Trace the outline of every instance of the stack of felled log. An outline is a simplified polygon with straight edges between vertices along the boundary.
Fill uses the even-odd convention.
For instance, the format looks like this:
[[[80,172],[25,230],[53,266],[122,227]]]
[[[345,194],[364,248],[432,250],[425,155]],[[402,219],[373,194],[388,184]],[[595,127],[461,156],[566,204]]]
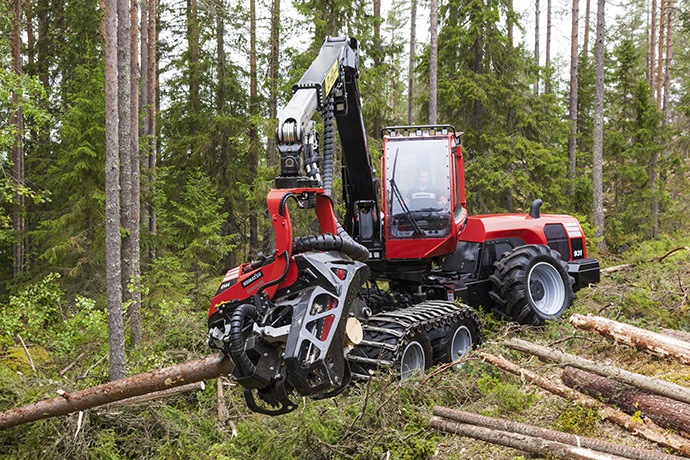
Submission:
[[[670,382],[649,377],[514,338],[502,344],[508,348],[537,357],[541,360],[555,363],[564,369],[561,376],[562,383],[541,376],[502,357],[480,351],[479,356],[485,361],[512,373],[552,393],[597,410],[602,417],[625,428],[635,434],[690,458],[690,388]],[[604,446],[577,436],[575,445],[571,435],[533,427],[525,428],[503,420],[485,418],[444,408],[435,408],[431,425],[435,428],[542,455],[548,454],[568,459],[611,458],[658,459],[675,458],[666,454],[627,448]],[[679,363],[690,364],[690,342],[664,334],[659,334],[600,317],[573,315],[570,321],[577,328],[594,331],[617,342],[632,346],[656,356],[667,358]]]

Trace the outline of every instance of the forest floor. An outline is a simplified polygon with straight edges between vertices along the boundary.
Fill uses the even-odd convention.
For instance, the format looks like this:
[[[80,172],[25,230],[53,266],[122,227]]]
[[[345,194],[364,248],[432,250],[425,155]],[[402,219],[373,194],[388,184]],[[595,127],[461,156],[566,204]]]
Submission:
[[[102,407],[0,431],[0,459],[221,459],[513,459],[536,458],[524,452],[441,432],[428,427],[435,404],[662,452],[668,450],[642,439],[601,418],[596,411],[559,398],[481,360],[475,352],[462,366],[429,369],[428,374],[401,382],[386,374],[365,383],[356,385],[335,398],[319,401],[304,399],[295,412],[275,418],[249,412],[239,389],[224,378],[220,382],[229,419],[219,420],[218,381],[208,382],[205,390],[176,397],[116,408]],[[690,331],[690,251],[680,250],[661,261],[652,260],[681,245],[678,241],[666,240],[639,247],[625,258],[603,257],[604,267],[628,263],[632,266],[603,276],[600,284],[579,291],[577,300],[561,319],[541,328],[520,327],[482,313],[486,338],[479,350],[507,358],[539,374],[557,380],[562,369],[508,349],[502,344],[506,339],[517,338],[690,387],[690,368],[672,360],[657,358],[589,332],[577,330],[567,321],[573,313],[599,315],[651,330],[666,328]],[[107,360],[101,358],[104,349],[93,342],[103,339],[100,328],[90,338],[61,338],[62,347],[29,345],[38,370],[32,372],[19,347],[5,347],[0,359],[0,410],[54,396],[57,389],[75,390],[107,381]],[[191,312],[189,303],[168,303],[145,316],[145,343],[130,354],[130,375],[209,354],[205,344],[205,307]]]

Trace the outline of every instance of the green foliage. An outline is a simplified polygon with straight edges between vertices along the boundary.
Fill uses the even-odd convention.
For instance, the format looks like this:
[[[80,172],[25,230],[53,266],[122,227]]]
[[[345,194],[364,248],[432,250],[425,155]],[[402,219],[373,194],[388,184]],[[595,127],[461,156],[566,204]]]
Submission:
[[[40,282],[35,285],[27,287],[16,296],[11,296],[8,305],[4,306],[2,315],[0,315],[0,329],[2,333],[3,347],[11,344],[18,333],[26,340],[44,343],[51,339],[50,328],[58,323],[62,318],[62,308],[61,304],[63,293],[56,281],[60,276],[54,273],[48,275]]]
[[[156,294],[163,287],[160,283],[171,285],[177,277],[177,289],[186,289],[194,293],[197,306],[203,285],[208,281],[208,277],[217,273],[219,264],[223,257],[233,249],[232,235],[223,235],[223,227],[228,215],[221,211],[223,205],[222,200],[217,197],[216,190],[211,181],[204,173],[197,169],[187,176],[184,187],[174,187],[176,193],[179,197],[178,201],[168,200],[169,208],[163,216],[167,218],[161,225],[168,237],[163,240],[165,247],[159,260],[154,261],[153,270],[147,277],[146,282]]]
[[[477,384],[483,396],[484,403],[488,406],[485,412],[489,415],[494,416],[498,416],[510,413],[521,413],[540,398],[537,394],[524,392],[522,388],[511,382],[492,376],[484,376],[478,380]]]
[[[598,409],[583,406],[577,403],[569,403],[560,412],[554,423],[554,429],[581,436],[592,437],[596,432],[597,427],[603,420],[603,419]]]

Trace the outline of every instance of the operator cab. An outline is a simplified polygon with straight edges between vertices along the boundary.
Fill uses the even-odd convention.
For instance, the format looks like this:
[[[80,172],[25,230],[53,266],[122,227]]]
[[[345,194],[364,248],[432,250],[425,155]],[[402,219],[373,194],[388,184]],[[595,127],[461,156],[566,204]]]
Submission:
[[[455,217],[466,216],[464,194],[457,191],[462,180],[457,177],[462,175],[461,154],[458,137],[451,126],[432,126],[428,127],[405,127],[385,128],[384,133],[383,169],[384,173],[383,201],[384,205],[387,258],[423,258],[432,257],[444,246],[443,250],[454,249],[454,229],[457,225]]]

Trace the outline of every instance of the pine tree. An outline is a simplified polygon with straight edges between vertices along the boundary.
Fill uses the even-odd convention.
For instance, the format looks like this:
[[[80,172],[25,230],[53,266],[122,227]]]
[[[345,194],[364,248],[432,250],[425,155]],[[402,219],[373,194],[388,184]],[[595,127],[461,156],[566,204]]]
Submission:
[[[437,104],[437,90],[438,68],[438,4],[437,0],[431,0],[430,14],[431,20],[430,40],[429,51],[429,112],[428,114],[429,124],[433,125],[437,123],[437,115],[438,111]]]
[[[21,190],[24,186],[24,173],[23,122],[23,112],[19,102],[19,93],[13,89],[12,94],[12,104],[14,111],[12,122],[15,132],[14,144],[12,150],[12,178],[17,188],[14,198],[13,223],[14,237],[13,251],[14,261],[14,278],[18,277],[24,272],[25,240],[25,219],[24,214],[26,202]],[[12,17],[11,46],[13,70],[19,77],[22,73],[21,41],[22,17],[21,0],[11,0]]]
[[[598,0],[597,19],[596,59],[595,98],[593,138],[593,170],[592,174],[593,186],[593,224],[597,228],[595,236],[601,240],[597,242],[597,247],[601,250],[606,249],[606,243],[604,239],[605,231],[603,200],[603,139],[604,109],[604,84],[605,24],[605,0]]]
[[[118,127],[118,96],[117,73],[118,63],[117,34],[117,0],[105,0],[105,30],[106,34],[105,49],[106,134],[106,194],[106,282],[109,340],[110,380],[122,379],[126,375],[124,344],[124,330],[122,314],[121,255],[119,182]]]
[[[578,28],[579,0],[572,0],[572,19],[571,42],[570,71],[569,119],[570,129],[570,135],[568,139],[568,148],[569,168],[568,177],[571,182],[569,193],[572,195],[575,191],[573,185],[575,180],[576,168],[576,158],[577,122],[578,116],[577,112],[578,86]]]

